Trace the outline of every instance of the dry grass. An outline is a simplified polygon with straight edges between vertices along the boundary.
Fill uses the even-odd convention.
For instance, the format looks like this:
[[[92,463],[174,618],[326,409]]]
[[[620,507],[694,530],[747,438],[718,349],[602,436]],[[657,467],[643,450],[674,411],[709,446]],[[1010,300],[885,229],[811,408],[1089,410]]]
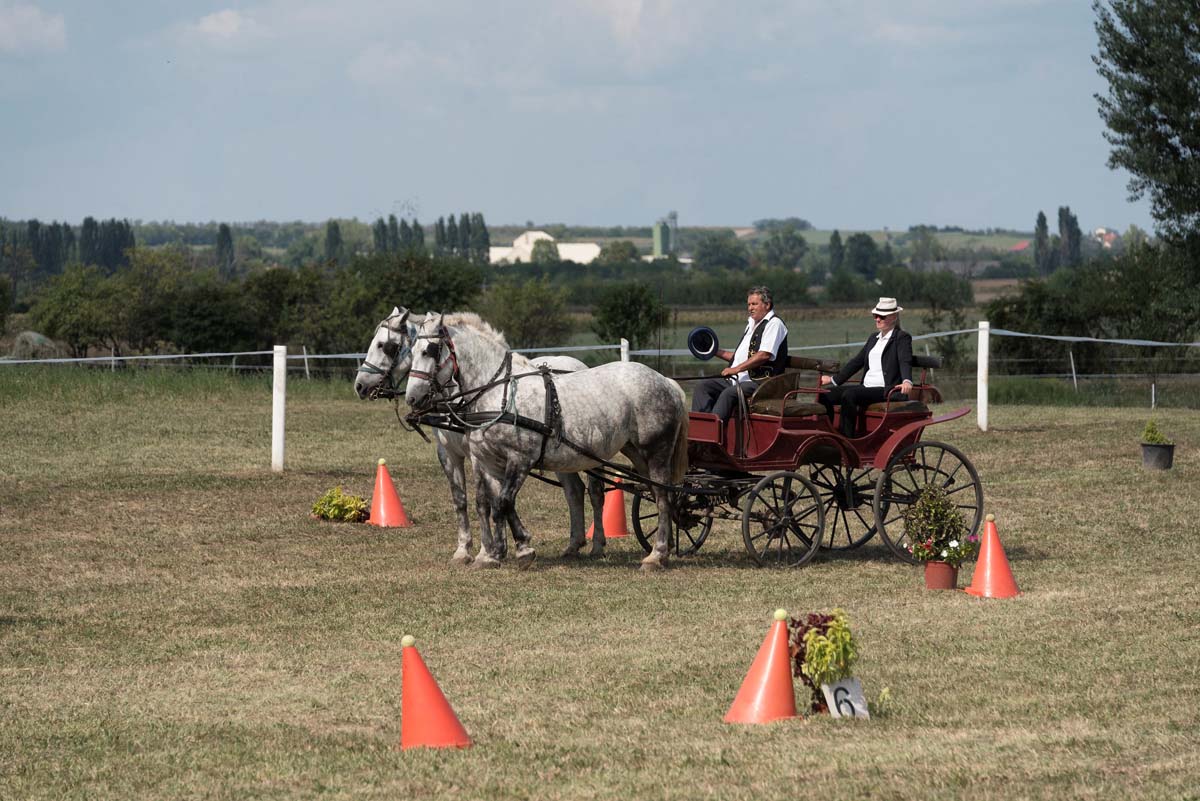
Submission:
[[[716,531],[699,556],[660,575],[640,575],[633,538],[614,542],[606,561],[569,563],[555,556],[565,543],[565,517],[557,491],[530,482],[520,508],[540,540],[536,568],[479,574],[450,568],[454,520],[432,449],[398,430],[389,407],[354,401],[347,384],[291,383],[287,474],[269,474],[269,389],[265,380],[47,371],[2,372],[0,386],[0,798],[793,798],[1197,798],[1200,590],[1196,577],[1200,412],[1161,412],[1159,421],[1178,444],[1176,469],[1159,475],[1142,471],[1136,445],[1145,414],[1136,410],[992,408],[992,431],[980,434],[966,417],[935,432],[973,457],[1024,595],[1006,602],[922,590],[920,576],[875,545],[792,572],[752,569],[732,531]],[[809,718],[757,728],[720,722],[778,605],[796,611],[846,608],[861,642],[860,674],[871,698],[888,686],[896,699],[889,714],[862,724]],[[399,640],[410,632],[477,745],[463,752],[395,752],[399,731]],[[386,456],[415,528],[398,531],[320,523],[306,517],[310,504],[334,483],[366,496],[379,456]]]

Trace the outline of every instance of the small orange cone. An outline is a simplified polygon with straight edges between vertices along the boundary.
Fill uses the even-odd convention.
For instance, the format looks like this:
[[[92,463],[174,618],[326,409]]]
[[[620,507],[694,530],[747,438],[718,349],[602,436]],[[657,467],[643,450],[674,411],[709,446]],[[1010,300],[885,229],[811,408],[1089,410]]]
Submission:
[[[406,514],[386,466],[386,460],[381,458],[378,462],[377,473],[369,518],[367,522],[372,525],[383,527],[408,527],[412,525]]]
[[[415,638],[409,634],[402,638],[402,672],[401,729],[400,749],[405,750],[416,747],[453,747],[466,748],[472,745],[471,739],[453,711],[437,683],[428,670],[415,646]]]
[[[602,514],[603,529],[606,540],[628,536],[628,530],[626,520],[624,494],[622,488],[617,485],[606,490]],[[593,521],[586,535],[589,540],[593,537],[595,525]],[[621,484],[621,478],[614,478],[614,484]]]
[[[998,535],[994,520],[994,515],[988,514],[985,519],[985,532],[971,585],[964,589],[969,594],[986,598],[1011,598],[1020,594]]]
[[[778,608],[773,615],[775,621],[759,650],[724,720],[729,723],[767,723],[781,719],[797,717],[787,625],[787,612]]]

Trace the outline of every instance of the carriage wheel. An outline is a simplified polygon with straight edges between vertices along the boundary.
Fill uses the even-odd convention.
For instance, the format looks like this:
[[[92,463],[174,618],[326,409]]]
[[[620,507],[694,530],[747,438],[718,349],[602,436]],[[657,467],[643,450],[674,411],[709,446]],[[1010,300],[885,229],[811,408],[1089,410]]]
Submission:
[[[879,477],[875,488],[874,513],[881,536],[896,555],[906,562],[915,563],[904,528],[903,517],[926,486],[937,485],[943,487],[962,513],[971,533],[976,533],[982,518],[983,501],[981,484],[975,467],[961,451],[947,444],[929,441],[912,443],[895,453]]]
[[[811,560],[820,548],[825,520],[825,511],[818,489],[806,478],[796,473],[783,471],[766,476],[747,495],[743,504],[742,529],[745,548],[758,565],[772,564],[799,567]]]
[[[857,548],[872,538],[876,531],[873,507],[876,480],[870,467],[859,469],[849,468],[838,465],[812,466],[809,477],[820,493],[826,516],[826,526],[822,547],[831,550],[845,550]]]
[[[715,505],[714,496],[676,491],[671,493],[671,501],[676,521],[669,544],[669,552],[675,556],[687,556],[695,553],[705,541],[712,528]],[[659,510],[653,497],[639,493],[634,496],[632,511],[633,534],[647,553],[652,551],[659,525]]]

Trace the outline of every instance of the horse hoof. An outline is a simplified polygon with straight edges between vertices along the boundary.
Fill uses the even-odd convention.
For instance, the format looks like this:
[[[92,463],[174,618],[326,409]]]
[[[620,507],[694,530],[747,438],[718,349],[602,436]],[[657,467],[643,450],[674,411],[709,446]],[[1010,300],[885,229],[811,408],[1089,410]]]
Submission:
[[[459,566],[467,566],[471,564],[474,558],[467,552],[456,552],[450,560],[452,564]]]
[[[575,547],[569,547],[561,553],[561,558],[568,559],[576,559],[580,557],[581,553],[579,549]]]
[[[536,554],[535,550],[531,548],[523,550],[519,550],[517,554],[517,565],[519,569],[527,569],[534,561]]]
[[[592,548],[590,549],[589,556],[595,558],[603,558],[605,554],[605,549],[603,545],[599,545],[593,544]]]
[[[501,562],[498,560],[486,555],[481,555],[470,563],[470,567],[477,570],[482,569],[497,569],[501,567]]]
[[[667,568],[667,560],[663,557],[653,553],[645,557],[641,562],[641,570],[649,572]]]

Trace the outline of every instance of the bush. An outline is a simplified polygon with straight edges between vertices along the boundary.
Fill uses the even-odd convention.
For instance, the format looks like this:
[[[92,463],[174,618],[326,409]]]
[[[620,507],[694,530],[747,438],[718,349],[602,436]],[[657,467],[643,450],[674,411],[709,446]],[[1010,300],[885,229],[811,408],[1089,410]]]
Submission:
[[[828,711],[819,685],[833,683],[850,677],[853,664],[857,657],[857,645],[850,630],[848,619],[842,609],[834,609],[831,615],[812,613],[789,621],[789,643],[793,658],[793,671],[812,692],[811,709],[815,714]]]
[[[1170,445],[1174,443],[1159,429],[1155,420],[1152,418],[1146,422],[1141,439],[1142,443],[1150,445]]]
[[[368,518],[368,503],[364,498],[344,493],[340,486],[331,489],[322,496],[312,507],[312,515],[320,519],[347,522],[362,522]]]

